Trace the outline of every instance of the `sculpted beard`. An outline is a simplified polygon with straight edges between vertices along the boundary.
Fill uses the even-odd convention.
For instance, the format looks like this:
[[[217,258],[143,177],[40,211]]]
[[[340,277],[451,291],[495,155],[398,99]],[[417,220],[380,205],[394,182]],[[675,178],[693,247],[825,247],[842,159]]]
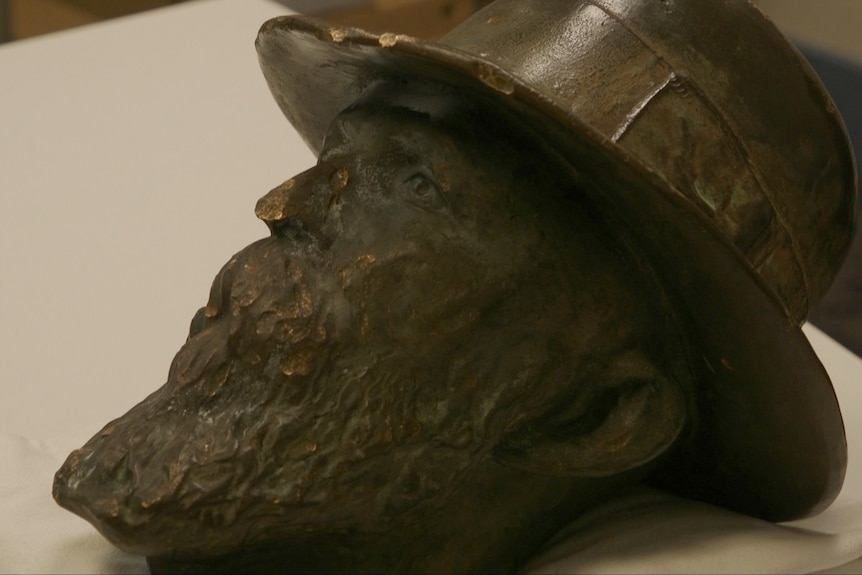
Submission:
[[[174,548],[176,535],[190,541],[207,539],[209,553],[216,537],[229,550],[240,540],[249,546],[280,534],[346,530],[386,531],[389,521],[456,484],[458,476],[495,444],[484,436],[500,434],[507,421],[494,418],[500,389],[487,395],[473,393],[476,387],[514,373],[529,382],[542,363],[535,353],[543,346],[520,330],[481,336],[476,324],[483,315],[478,294],[449,295],[437,303],[426,297],[405,328],[406,298],[398,308],[396,290],[411,292],[410,281],[422,281],[429,254],[398,253],[382,267],[361,256],[338,270],[331,257],[304,233],[288,238],[273,236],[251,245],[232,258],[214,280],[208,304],[195,315],[188,340],[172,362],[167,384],[72,454],[58,481],[72,488],[66,504],[94,518],[105,534],[131,553]],[[481,292],[485,305],[498,301]]]

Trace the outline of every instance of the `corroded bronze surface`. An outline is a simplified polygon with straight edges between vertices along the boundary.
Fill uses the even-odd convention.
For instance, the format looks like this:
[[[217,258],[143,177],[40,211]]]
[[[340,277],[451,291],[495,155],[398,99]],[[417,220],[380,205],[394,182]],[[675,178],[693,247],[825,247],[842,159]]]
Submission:
[[[155,556],[203,557],[295,538],[336,537],[358,555],[379,536],[399,554],[414,537],[430,544],[429,516],[475,496],[472,474],[485,467],[553,468],[566,458],[564,474],[606,475],[642,465],[674,440],[683,424],[681,384],[665,376],[666,365],[680,360],[681,337],[663,316],[657,286],[642,281],[625,249],[570,198],[564,178],[517,149],[511,137],[475,113],[433,122],[417,113],[389,108],[358,108],[336,120],[318,166],[274,189],[258,203],[257,212],[274,234],[236,254],[215,279],[208,304],[193,319],[189,340],[174,360],[167,385],[103,431],[72,458],[57,478],[62,502],[92,518],[113,541],[129,551]],[[383,564],[397,570],[495,568],[507,553],[488,564],[461,561],[455,548],[446,563],[422,563],[410,554]],[[479,524],[457,525],[447,520],[436,536],[449,547]],[[485,489],[511,492],[499,471],[481,482]],[[596,437],[581,448],[564,441],[583,435]],[[568,500],[567,489],[545,494],[551,501]],[[529,450],[546,433],[554,437],[530,455]],[[519,499],[494,506],[524,505]]]
[[[278,103],[319,157],[318,165],[273,189],[255,207],[272,234],[237,253],[220,271],[164,386],[73,453],[57,474],[53,491],[59,503],[88,519],[118,547],[147,556],[155,570],[390,571],[496,571],[517,569],[570,518],[641,480],[768,519],[787,519],[820,510],[838,493],[845,465],[844,430],[828,378],[796,325],[833,275],[852,231],[853,169],[843,132],[826,96],[777,33],[746,3],[549,1],[498,0],[437,44],[335,27],[297,17],[265,23],[257,42],[264,73]],[[763,61],[729,61],[697,27],[722,23],[739,34],[737,45],[758,52]],[[732,78],[768,68],[772,83],[739,91],[747,107],[729,97],[714,75]],[[788,163],[779,144],[760,141],[772,133],[799,138],[792,174],[776,175]],[[799,104],[798,125],[773,125],[772,100]],[[601,69],[621,53],[642,54]],[[673,22],[690,27],[669,37]],[[595,72],[587,85],[578,68]]]

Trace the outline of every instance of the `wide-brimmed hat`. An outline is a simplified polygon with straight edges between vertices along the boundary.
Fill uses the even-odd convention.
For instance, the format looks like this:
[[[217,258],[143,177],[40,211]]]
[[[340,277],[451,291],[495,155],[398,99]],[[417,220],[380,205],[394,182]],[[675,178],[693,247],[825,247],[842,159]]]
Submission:
[[[394,90],[420,82],[448,86],[521,123],[544,140],[579,173],[579,189],[646,252],[690,339],[698,390],[698,428],[660,475],[661,484],[679,493],[772,520],[787,520],[813,513],[830,504],[841,488],[846,465],[846,445],[840,412],[830,380],[799,327],[833,279],[847,251],[854,230],[855,168],[848,138],[834,104],[806,62],[762,14],[745,0],[497,0],[436,42],[392,34],[376,34],[297,16],[280,17],[263,24],[256,42],[264,75],[279,106],[313,151],[319,154],[327,128],[337,115],[386,82]]]

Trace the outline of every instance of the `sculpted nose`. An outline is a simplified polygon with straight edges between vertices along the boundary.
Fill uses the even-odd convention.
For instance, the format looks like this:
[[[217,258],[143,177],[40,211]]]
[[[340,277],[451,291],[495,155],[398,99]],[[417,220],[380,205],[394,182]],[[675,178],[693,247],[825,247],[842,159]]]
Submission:
[[[307,178],[298,177],[286,181],[269,192],[258,201],[255,208],[256,216],[265,222],[271,232],[275,233],[285,225],[300,225],[309,231],[316,231],[325,218],[325,211],[326,201],[316,197],[314,181]]]
[[[276,233],[285,226],[298,225],[310,232],[317,232],[325,221],[330,210],[340,199],[340,194],[346,189],[349,177],[347,169],[325,169],[322,165],[285,182],[275,188],[258,200],[255,210],[256,216],[265,222],[271,232]]]

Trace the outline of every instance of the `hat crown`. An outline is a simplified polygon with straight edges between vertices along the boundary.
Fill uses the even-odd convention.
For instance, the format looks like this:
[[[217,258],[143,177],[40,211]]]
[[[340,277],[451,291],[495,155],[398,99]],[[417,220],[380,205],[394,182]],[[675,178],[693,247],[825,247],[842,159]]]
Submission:
[[[452,31],[440,42],[490,61],[530,86],[560,108],[672,186],[709,219],[742,254],[781,301],[789,317],[799,324],[830,285],[847,251],[854,230],[855,166],[846,131],[831,99],[804,59],[760,12],[744,0],[717,2],[694,0],[497,0]]]

